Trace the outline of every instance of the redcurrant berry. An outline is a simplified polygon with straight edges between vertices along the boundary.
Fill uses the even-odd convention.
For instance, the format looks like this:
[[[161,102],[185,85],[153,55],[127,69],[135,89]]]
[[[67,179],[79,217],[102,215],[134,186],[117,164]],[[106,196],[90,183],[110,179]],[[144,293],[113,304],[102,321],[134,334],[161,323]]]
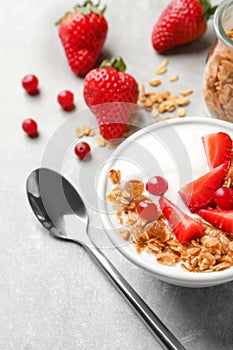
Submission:
[[[27,119],[25,119],[22,124],[22,128],[28,136],[32,137],[36,136],[38,131],[37,132],[38,128],[37,124],[33,119],[29,118]]]
[[[74,150],[76,155],[81,159],[85,158],[88,154],[89,155],[91,150],[89,144],[85,142],[80,142],[78,143],[77,143]]]
[[[34,94],[38,93],[38,79],[35,75],[29,74],[22,79],[22,85],[25,90],[30,94]]]
[[[232,210],[233,208],[233,190],[230,188],[223,186],[222,186],[215,192],[214,197],[216,203],[219,208],[225,210]]]
[[[159,212],[156,204],[151,201],[147,200],[143,201],[142,201],[137,204],[137,212],[139,215],[141,217],[149,221],[157,219],[159,216]]]
[[[154,195],[159,196],[163,195],[167,190],[168,188],[168,184],[167,180],[160,176],[154,176],[150,178],[146,184],[146,190],[150,193]]]
[[[67,90],[64,90],[59,93],[57,97],[58,102],[63,109],[69,111],[73,109],[74,109],[74,94],[71,92]]]

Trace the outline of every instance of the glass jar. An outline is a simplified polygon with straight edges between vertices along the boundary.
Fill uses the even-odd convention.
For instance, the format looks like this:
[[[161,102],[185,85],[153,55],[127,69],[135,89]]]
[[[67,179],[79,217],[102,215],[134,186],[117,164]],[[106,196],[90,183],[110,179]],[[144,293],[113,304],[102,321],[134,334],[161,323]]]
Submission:
[[[204,99],[209,112],[212,117],[228,121],[233,122],[233,0],[223,0],[217,10],[214,17],[214,26],[217,38],[208,55],[204,76]]]

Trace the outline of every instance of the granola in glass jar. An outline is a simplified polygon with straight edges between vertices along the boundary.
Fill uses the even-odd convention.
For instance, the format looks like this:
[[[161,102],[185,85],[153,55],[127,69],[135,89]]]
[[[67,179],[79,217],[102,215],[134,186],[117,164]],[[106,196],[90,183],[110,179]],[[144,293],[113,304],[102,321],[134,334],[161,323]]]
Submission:
[[[215,14],[214,21],[215,29],[217,37],[215,42],[208,56],[204,77],[204,99],[208,110],[211,116],[220,119],[233,122],[233,0],[226,0],[220,4]]]

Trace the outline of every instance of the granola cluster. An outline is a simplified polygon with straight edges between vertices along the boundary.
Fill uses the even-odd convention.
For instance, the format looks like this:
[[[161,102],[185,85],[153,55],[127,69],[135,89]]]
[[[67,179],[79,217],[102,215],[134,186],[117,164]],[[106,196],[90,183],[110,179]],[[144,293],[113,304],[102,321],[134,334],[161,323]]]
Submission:
[[[135,248],[138,253],[144,252],[154,254],[158,262],[164,265],[172,266],[179,262],[182,268],[190,272],[202,272],[221,271],[233,266],[233,236],[215,228],[201,219],[196,219],[205,226],[205,234],[201,237],[186,243],[181,243],[177,240],[168,223],[161,213],[157,220],[149,222],[138,215],[136,209],[138,202],[149,199],[144,193],[144,182],[137,180],[132,180],[126,181],[122,186],[120,171],[111,169],[109,173],[109,177],[113,184],[111,192],[107,195],[107,199],[112,203],[112,207],[116,210],[116,214],[122,227],[119,232],[125,240],[131,240]]]
[[[216,42],[209,55],[205,73],[204,94],[204,98],[207,106],[211,115],[216,118],[221,119],[232,122],[233,120],[233,51],[225,45],[220,41],[216,40]],[[233,29],[227,32],[227,34],[233,40]]]

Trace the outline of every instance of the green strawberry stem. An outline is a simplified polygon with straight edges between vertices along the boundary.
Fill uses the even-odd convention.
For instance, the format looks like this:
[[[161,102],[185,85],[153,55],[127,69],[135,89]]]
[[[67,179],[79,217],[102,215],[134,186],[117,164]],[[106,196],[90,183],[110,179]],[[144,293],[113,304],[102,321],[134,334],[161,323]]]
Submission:
[[[75,12],[79,12],[79,13],[84,15],[87,16],[92,12],[98,14],[104,14],[105,10],[106,10],[106,6],[105,6],[101,9],[99,8],[100,2],[99,0],[95,5],[94,5],[92,1],[91,0],[87,0],[82,4],[84,5],[76,5],[74,8]],[[69,16],[72,12],[68,11],[70,12],[66,12],[64,16],[56,21],[55,25],[59,25],[62,21],[64,19]]]
[[[104,67],[113,68],[119,72],[125,72],[126,68],[126,65],[124,61],[121,57],[117,57],[119,58],[112,58],[109,62],[107,59],[102,62],[100,66],[100,68],[106,68]]]
[[[78,12],[82,14],[87,16],[88,15],[92,12],[96,13],[97,14],[103,14],[105,12],[106,8],[106,6],[104,6],[101,10],[99,6],[100,5],[100,1],[99,1],[94,5],[92,1],[91,0],[87,0],[82,4],[84,5],[76,5],[74,8],[75,12]]]
[[[215,6],[211,6],[210,1],[208,0],[199,0],[200,3],[203,8],[203,16],[205,21],[208,21],[209,18],[213,16],[218,6],[217,5]]]
[[[71,14],[73,13],[71,11],[67,11],[63,16],[64,17],[59,18],[55,23],[55,25],[59,25],[62,21],[62,20],[66,18]]]

